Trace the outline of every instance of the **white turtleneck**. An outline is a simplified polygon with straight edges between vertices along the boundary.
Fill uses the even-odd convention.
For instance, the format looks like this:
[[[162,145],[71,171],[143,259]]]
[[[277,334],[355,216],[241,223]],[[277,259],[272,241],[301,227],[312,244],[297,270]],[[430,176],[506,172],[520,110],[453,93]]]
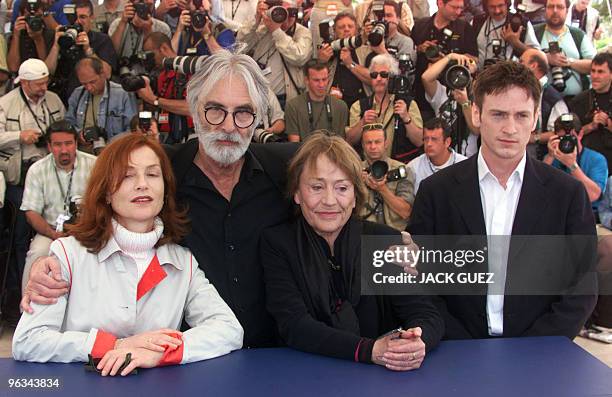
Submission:
[[[138,280],[140,280],[154,256],[156,251],[154,247],[161,237],[163,233],[164,227],[162,220],[157,217],[154,222],[154,227],[152,231],[145,233],[132,232],[121,225],[114,219],[112,221],[114,232],[114,238],[124,254],[130,256],[137,263],[137,270]]]

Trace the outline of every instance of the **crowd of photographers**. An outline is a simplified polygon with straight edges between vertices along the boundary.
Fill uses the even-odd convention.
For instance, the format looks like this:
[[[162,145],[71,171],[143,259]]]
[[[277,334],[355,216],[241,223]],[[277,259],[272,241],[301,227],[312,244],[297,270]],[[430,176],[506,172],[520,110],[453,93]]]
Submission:
[[[595,52],[593,40],[602,35],[597,12],[584,0],[572,4],[567,0],[525,0],[514,4],[507,0],[437,0],[437,11],[431,15],[427,1],[368,0],[354,4],[351,0],[132,0],[105,0],[101,5],[85,0],[16,0],[12,5],[12,34],[0,39],[0,168],[6,188],[4,200],[16,209],[12,225],[14,246],[8,286],[19,286],[25,261],[44,248],[27,249],[33,229],[47,243],[62,233],[60,226],[71,218],[71,204],[82,183],[72,182],[72,175],[92,159],[81,154],[97,155],[112,138],[124,133],[152,134],[168,145],[187,141],[193,134],[194,124],[186,101],[187,83],[206,56],[224,48],[249,54],[258,63],[269,83],[270,110],[254,133],[255,142],[302,141],[315,130],[325,129],[348,140],[362,156],[369,197],[362,216],[404,230],[421,180],[478,152],[480,134],[472,119],[471,83],[478,72],[500,60],[513,60],[529,67],[542,84],[541,114],[530,141],[529,154],[581,180],[605,231],[612,229],[612,109],[610,96],[612,54]],[[34,173],[33,163],[45,160],[53,166]],[[16,308],[19,292],[4,304]]]

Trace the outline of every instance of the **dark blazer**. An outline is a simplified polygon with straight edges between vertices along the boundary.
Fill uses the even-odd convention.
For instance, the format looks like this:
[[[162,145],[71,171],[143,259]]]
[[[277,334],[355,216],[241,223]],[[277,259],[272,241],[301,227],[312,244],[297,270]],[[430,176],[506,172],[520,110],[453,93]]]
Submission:
[[[287,223],[264,230],[261,240],[261,262],[264,268],[264,277],[266,288],[266,298],[268,310],[276,320],[281,337],[288,346],[303,351],[339,358],[369,362],[375,338],[401,325],[405,329],[418,326],[422,328],[422,338],[428,351],[437,345],[444,332],[444,322],[429,298],[418,296],[385,296],[363,295],[354,309],[359,321],[360,335],[356,335],[347,331],[336,329],[316,318],[308,308],[311,294],[306,285],[297,252],[296,223]],[[386,226],[364,221],[362,235],[398,235],[397,231]]]
[[[595,235],[595,225],[590,203],[585,190],[581,183],[570,176],[545,164],[527,157],[523,182],[511,235]],[[477,154],[471,158],[438,172],[421,183],[414,205],[408,230],[414,235],[487,235],[480,195],[477,164]],[[565,335],[570,338],[575,337],[593,310],[596,300],[596,293],[586,295],[552,295],[544,296],[506,295],[504,302],[504,321],[503,336]],[[446,321],[446,339],[489,338],[486,311],[486,295],[474,296],[441,296],[435,301]],[[512,255],[521,249],[520,245],[511,247],[507,269],[506,289],[514,270],[520,267],[521,259]],[[590,267],[591,263],[579,263],[578,266]],[[555,270],[555,263],[543,263]],[[583,268],[582,272],[589,272],[592,268]],[[595,273],[588,273],[589,281],[591,276]]]

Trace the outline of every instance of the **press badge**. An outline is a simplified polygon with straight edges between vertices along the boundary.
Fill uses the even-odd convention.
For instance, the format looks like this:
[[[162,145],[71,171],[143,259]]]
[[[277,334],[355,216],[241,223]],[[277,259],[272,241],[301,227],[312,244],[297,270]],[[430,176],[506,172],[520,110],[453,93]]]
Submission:
[[[168,124],[169,122],[169,114],[165,112],[161,113],[159,113],[158,118],[158,123],[161,124]]]
[[[63,232],[64,223],[71,218],[71,216],[66,214],[59,214],[56,220],[56,232]]]

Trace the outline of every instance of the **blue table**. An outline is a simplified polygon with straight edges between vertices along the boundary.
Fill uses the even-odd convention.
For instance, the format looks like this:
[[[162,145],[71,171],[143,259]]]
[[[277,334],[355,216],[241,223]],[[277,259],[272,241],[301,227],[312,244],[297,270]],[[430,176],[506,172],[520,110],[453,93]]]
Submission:
[[[0,396],[40,395],[85,397],[98,396],[171,396],[238,396],[242,397],[261,396],[366,396],[387,397],[404,396],[419,397],[534,396],[557,397],[612,396],[612,370],[564,337],[542,337],[444,342],[428,356],[420,370],[403,373],[392,372],[377,366],[360,364],[308,354],[288,349],[258,349],[238,351],[217,359],[188,365],[143,370],[138,375],[124,378],[102,378],[98,374],[85,372],[82,364],[40,364],[18,363],[8,359],[0,359]],[[12,377],[61,377],[62,389],[55,391],[7,390],[7,379]]]

